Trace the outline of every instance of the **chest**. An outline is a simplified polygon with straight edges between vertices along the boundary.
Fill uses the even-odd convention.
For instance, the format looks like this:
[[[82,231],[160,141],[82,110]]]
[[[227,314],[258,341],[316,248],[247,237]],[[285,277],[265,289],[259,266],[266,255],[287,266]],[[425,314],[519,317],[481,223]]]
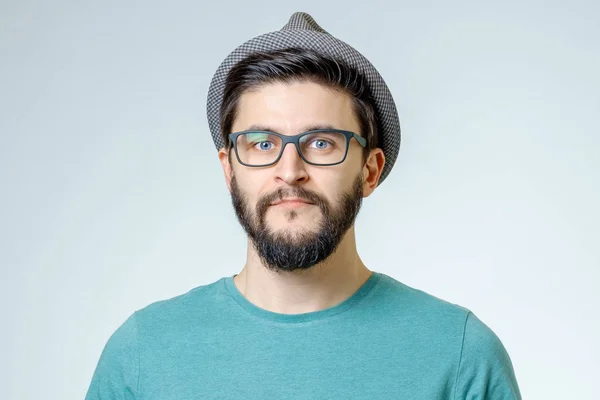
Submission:
[[[198,337],[165,346],[161,354],[154,352],[154,356],[141,361],[140,378],[140,395],[146,400],[193,399],[407,399],[450,399],[457,368],[450,353],[446,353],[434,343],[428,343],[426,338],[411,338],[387,335],[382,332],[365,335],[358,331],[322,332],[315,330],[299,335],[283,331],[264,332],[256,335],[248,334],[238,337],[226,334],[219,337],[205,338]]]

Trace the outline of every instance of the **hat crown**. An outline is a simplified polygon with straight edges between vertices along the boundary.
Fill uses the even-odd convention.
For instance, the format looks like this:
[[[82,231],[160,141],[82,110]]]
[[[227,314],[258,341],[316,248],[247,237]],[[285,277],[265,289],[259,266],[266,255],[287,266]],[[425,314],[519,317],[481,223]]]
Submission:
[[[282,31],[291,30],[306,30],[327,33],[322,27],[318,25],[314,19],[307,13],[303,12],[295,12],[290,18],[287,24],[281,29]]]

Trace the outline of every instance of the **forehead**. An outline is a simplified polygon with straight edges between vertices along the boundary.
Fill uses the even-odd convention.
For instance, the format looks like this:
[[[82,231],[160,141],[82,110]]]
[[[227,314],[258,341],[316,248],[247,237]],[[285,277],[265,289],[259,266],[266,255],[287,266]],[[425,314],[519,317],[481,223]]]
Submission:
[[[286,134],[293,134],[305,131],[307,127],[320,126],[329,126],[340,129],[358,132],[358,123],[356,119],[352,99],[349,94],[309,81],[283,83],[279,82],[262,85],[244,93],[240,97],[237,107],[236,117],[232,127],[232,131],[241,131],[256,125],[269,127],[274,131]]]

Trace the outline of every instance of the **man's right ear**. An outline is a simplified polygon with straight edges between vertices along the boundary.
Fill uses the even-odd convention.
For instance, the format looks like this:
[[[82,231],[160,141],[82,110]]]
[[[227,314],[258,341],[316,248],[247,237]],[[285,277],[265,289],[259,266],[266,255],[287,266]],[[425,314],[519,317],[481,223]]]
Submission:
[[[229,155],[231,149],[226,149],[228,148],[224,147],[219,150],[218,155],[220,161],[224,172],[224,175],[228,189],[231,193],[231,181],[233,174],[232,166],[231,165]]]

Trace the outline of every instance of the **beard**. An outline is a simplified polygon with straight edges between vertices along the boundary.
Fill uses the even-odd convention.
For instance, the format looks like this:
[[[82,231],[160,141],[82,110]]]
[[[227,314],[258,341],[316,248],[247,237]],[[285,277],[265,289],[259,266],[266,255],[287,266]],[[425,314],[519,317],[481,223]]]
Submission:
[[[362,202],[362,191],[363,183],[362,174],[359,174],[349,191],[340,195],[337,202],[337,207],[333,207],[326,199],[314,192],[298,186],[287,189],[280,188],[272,193],[262,196],[258,201],[253,211],[249,205],[246,196],[241,192],[234,175],[231,184],[231,196],[234,209],[238,219],[254,246],[264,265],[269,269],[275,272],[290,272],[307,270],[328,258],[336,250],[344,235],[353,224],[359,212]],[[277,200],[288,197],[298,198],[311,203],[319,208],[321,212],[321,217],[316,232],[305,228],[294,233],[284,229],[276,232],[269,228],[266,222],[266,213],[271,203]],[[287,210],[287,219],[292,220],[299,216],[295,210]]]

